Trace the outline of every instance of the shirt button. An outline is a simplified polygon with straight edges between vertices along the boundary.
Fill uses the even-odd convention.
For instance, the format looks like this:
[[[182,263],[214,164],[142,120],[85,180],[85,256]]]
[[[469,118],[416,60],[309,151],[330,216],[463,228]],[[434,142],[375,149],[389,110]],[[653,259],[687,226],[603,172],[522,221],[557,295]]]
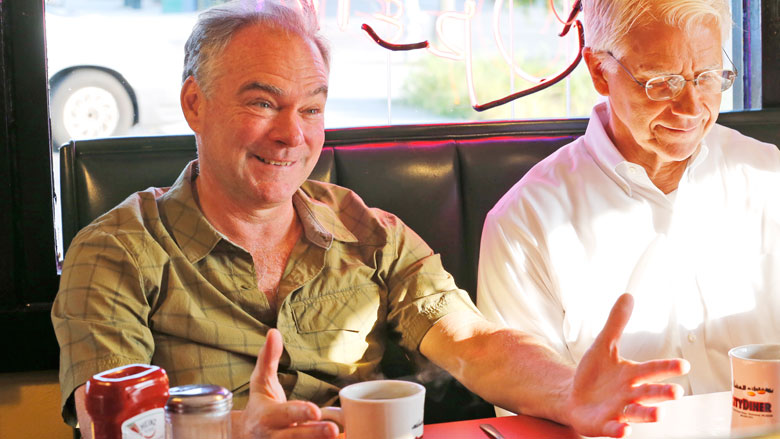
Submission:
[[[696,341],[696,337],[694,333],[689,333],[687,338],[690,343],[694,343]]]

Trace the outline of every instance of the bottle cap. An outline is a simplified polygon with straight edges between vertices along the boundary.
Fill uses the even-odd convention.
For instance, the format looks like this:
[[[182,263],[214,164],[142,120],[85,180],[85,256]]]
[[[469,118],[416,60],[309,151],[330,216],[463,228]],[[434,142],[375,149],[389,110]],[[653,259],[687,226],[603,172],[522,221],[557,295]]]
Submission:
[[[232,393],[223,387],[218,385],[204,385],[194,384],[174,387],[169,390],[170,395],[164,409],[169,413],[188,414],[223,414],[229,412],[232,407]]]

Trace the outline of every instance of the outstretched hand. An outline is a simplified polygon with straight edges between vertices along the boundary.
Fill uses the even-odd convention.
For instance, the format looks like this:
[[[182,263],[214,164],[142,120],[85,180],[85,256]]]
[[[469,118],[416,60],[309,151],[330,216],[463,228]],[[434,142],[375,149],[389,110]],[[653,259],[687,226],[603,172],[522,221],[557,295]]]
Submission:
[[[250,379],[250,396],[245,410],[234,412],[232,429],[234,438],[243,439],[292,439],[296,438],[317,439],[335,439],[338,434],[338,427],[333,423],[321,421],[321,411],[314,403],[303,401],[287,401],[285,393],[277,377],[278,364],[283,350],[281,334],[275,329],[269,329],[266,341],[258,356],[257,362]]]
[[[690,368],[689,362],[681,359],[655,360],[639,363],[624,359],[619,356],[617,345],[633,309],[633,296],[624,293],[616,302],[603,329],[581,360],[576,370],[566,405],[569,424],[579,433],[588,436],[624,437],[630,433],[630,422],[655,422],[658,418],[658,407],[644,405],[682,397],[683,388],[676,384],[662,384],[656,382],[672,377],[685,374]]]

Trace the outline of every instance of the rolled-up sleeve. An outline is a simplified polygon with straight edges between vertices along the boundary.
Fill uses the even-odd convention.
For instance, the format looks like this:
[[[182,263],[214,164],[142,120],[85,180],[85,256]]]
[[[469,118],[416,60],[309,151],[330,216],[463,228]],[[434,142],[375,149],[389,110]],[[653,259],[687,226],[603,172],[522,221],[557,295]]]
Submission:
[[[406,226],[397,218],[393,217],[391,246],[395,254],[387,270],[388,304],[388,321],[391,327],[401,335],[400,346],[411,351],[416,351],[428,330],[441,318],[453,312],[464,311],[479,313],[468,294],[456,286],[454,278],[443,268],[439,254],[434,254],[431,249],[416,233]]]
[[[90,226],[77,236],[70,247],[63,267],[59,291],[53,305],[51,316],[55,332],[60,348],[60,369],[59,374],[62,397],[63,418],[71,425],[75,425],[76,419],[71,396],[75,389],[86,382],[92,375],[104,370],[130,363],[149,363],[154,350],[154,342],[148,323],[150,308],[144,290],[138,264],[127,244],[115,236]]]

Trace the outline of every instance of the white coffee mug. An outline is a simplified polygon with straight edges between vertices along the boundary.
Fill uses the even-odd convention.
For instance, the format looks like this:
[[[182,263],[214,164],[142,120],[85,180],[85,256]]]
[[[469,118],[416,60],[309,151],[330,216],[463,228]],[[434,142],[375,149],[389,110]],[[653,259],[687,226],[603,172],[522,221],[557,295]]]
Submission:
[[[345,387],[339,392],[341,408],[329,407],[322,409],[323,418],[338,423],[345,431],[346,439],[417,439],[423,437],[423,424],[425,389],[422,385],[412,382],[393,380],[376,380],[353,384]]]
[[[732,390],[732,429],[736,431],[780,428],[780,344],[755,344],[736,347],[728,351],[731,362]]]

